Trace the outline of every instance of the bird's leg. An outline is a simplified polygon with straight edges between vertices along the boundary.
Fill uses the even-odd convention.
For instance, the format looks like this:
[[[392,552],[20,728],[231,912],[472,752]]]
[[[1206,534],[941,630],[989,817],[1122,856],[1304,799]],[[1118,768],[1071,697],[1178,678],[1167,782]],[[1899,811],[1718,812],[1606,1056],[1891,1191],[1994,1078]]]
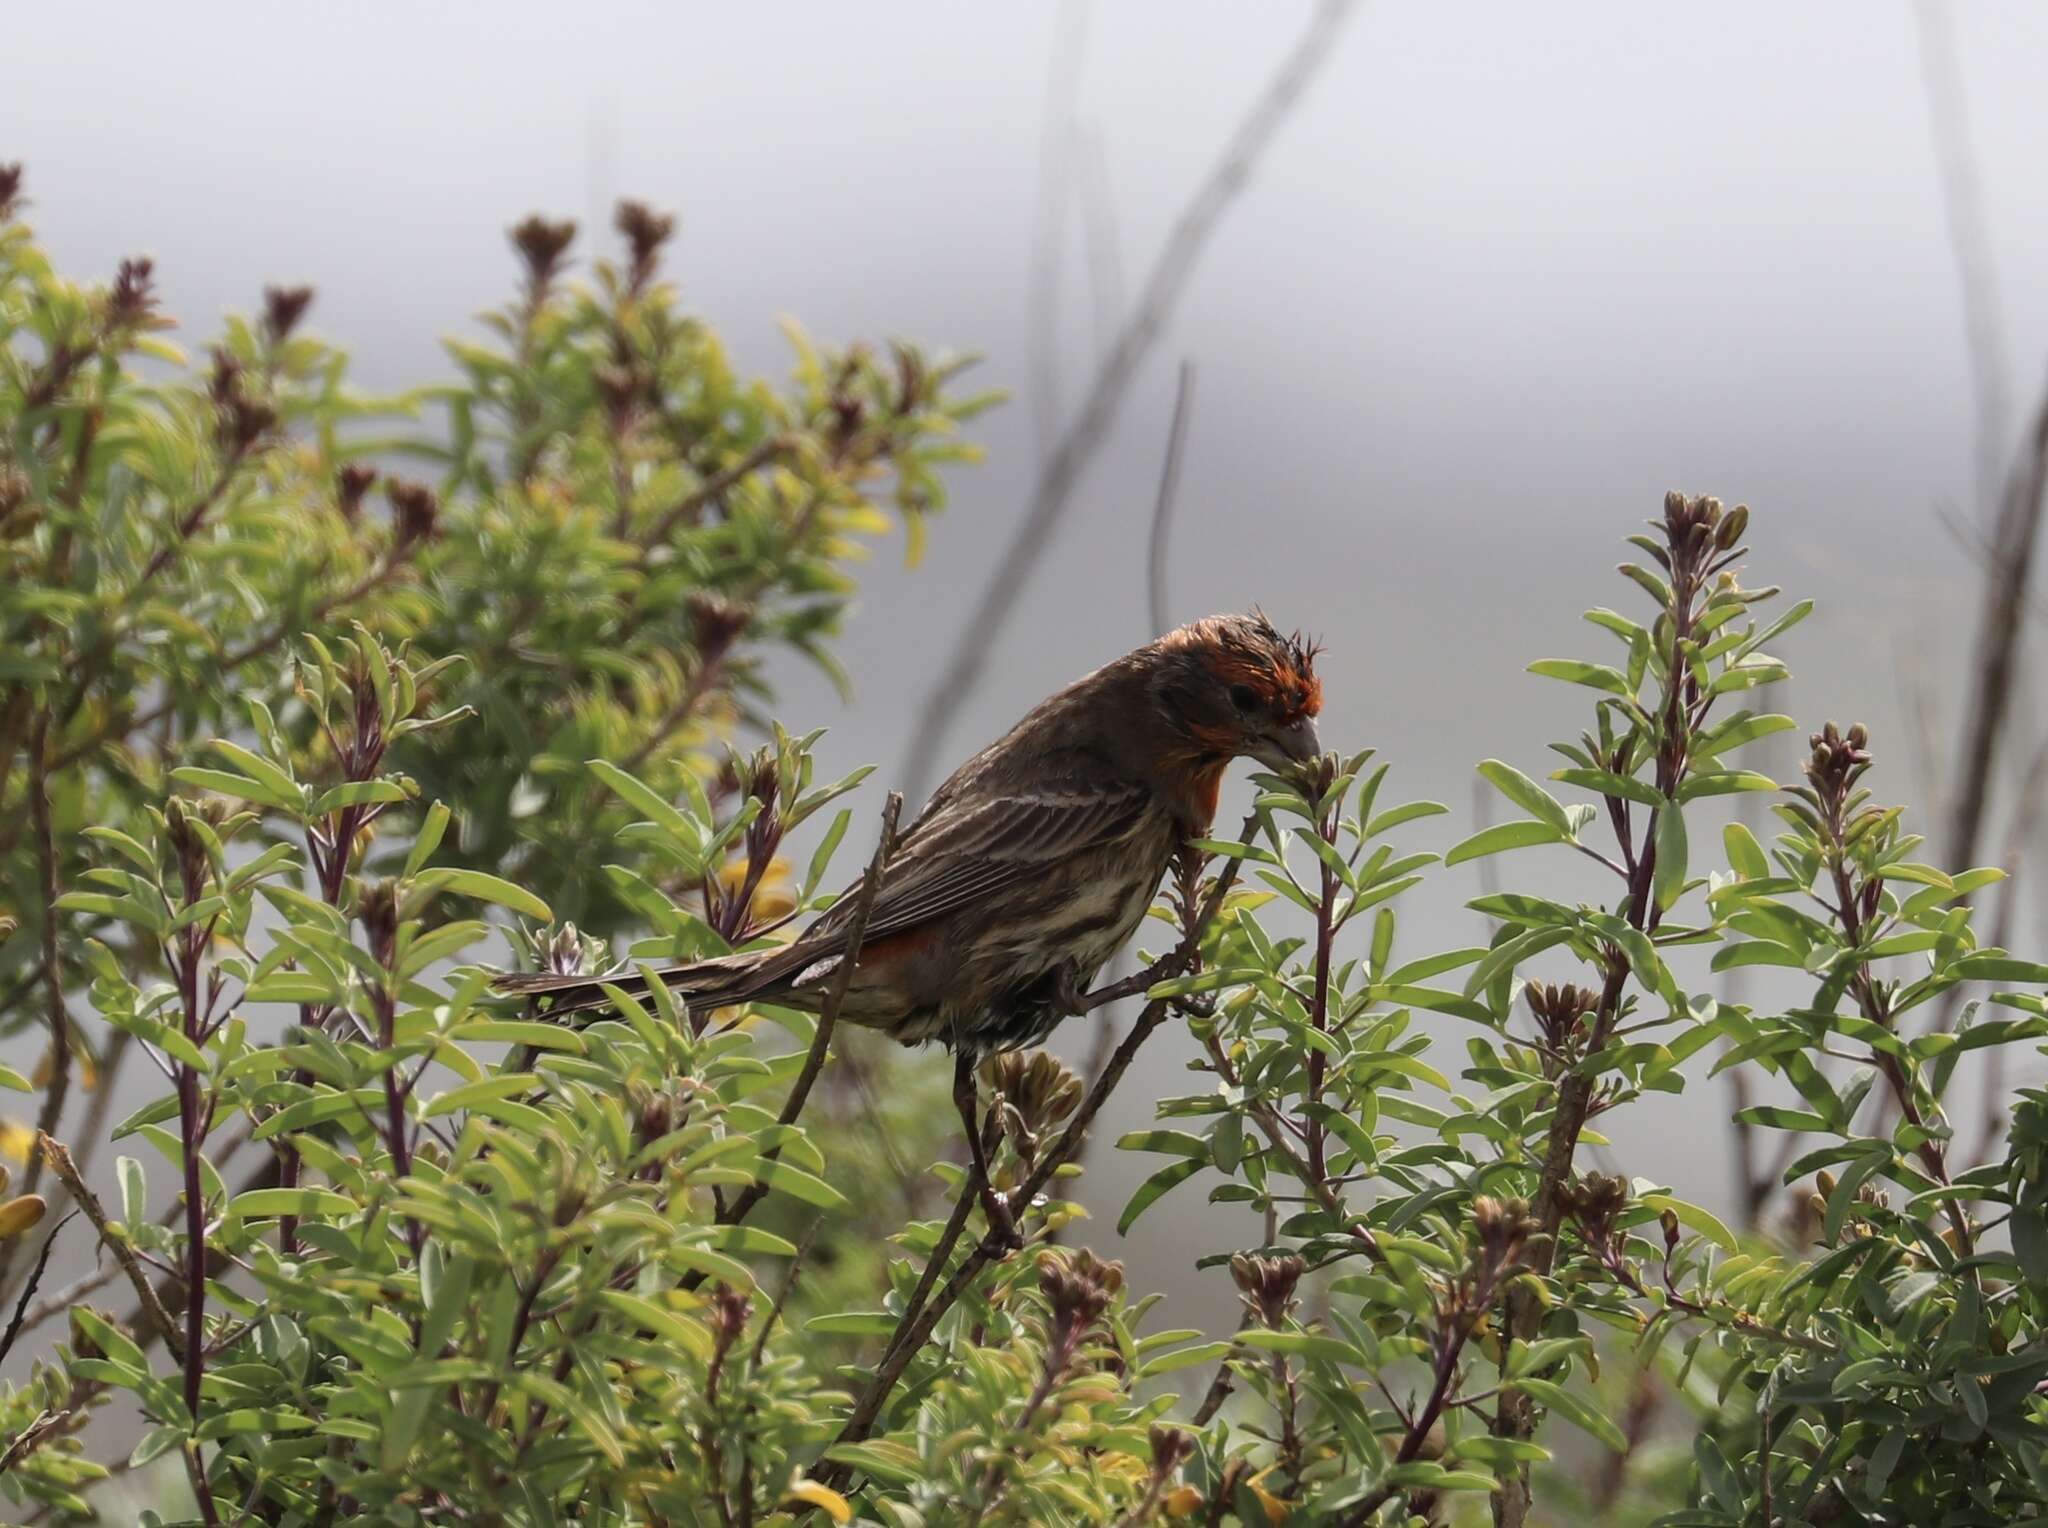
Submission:
[[[974,1188],[979,1194],[992,1231],[1012,1251],[1021,1250],[1023,1242],[1007,1203],[993,1186],[978,1111],[974,1061],[971,1053],[963,1048],[956,1053],[953,1098],[965,1130],[970,1154]]]
[[[1052,1001],[1056,1013],[1067,1017],[1084,1015],[1091,1010],[1090,995],[1086,992],[1077,967],[1071,961],[1063,962],[1054,970]]]

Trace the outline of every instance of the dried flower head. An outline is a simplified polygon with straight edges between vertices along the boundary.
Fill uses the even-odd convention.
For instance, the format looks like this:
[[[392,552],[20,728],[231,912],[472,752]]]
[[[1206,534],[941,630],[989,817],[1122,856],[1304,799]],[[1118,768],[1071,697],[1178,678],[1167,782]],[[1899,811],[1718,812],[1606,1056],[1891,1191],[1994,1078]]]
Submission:
[[[750,622],[752,611],[745,605],[710,594],[696,594],[689,597],[688,604],[692,642],[702,661],[714,661],[725,654]]]
[[[1598,1008],[1599,998],[1595,991],[1570,984],[1551,984],[1531,982],[1525,990],[1526,999],[1544,1040],[1553,1048],[1562,1048]]]
[[[208,384],[208,392],[216,413],[216,436],[224,448],[237,455],[245,454],[277,425],[277,412],[268,402],[247,396],[242,365],[224,350],[215,349]]]
[[[372,882],[363,889],[359,900],[358,917],[365,931],[371,955],[380,964],[389,966],[394,952],[399,921],[398,882],[388,877]]]
[[[1070,1252],[1057,1248],[1042,1253],[1037,1262],[1041,1287],[1052,1310],[1055,1345],[1068,1344],[1087,1332],[1104,1314],[1123,1285],[1124,1271],[1121,1262],[1100,1260],[1086,1248]]]
[[[657,213],[640,201],[625,199],[617,204],[614,217],[615,227],[627,240],[629,256],[629,286],[634,293],[644,290],[658,266],[661,248],[674,233],[675,221],[673,215]]]
[[[1230,1267],[1248,1316],[1269,1329],[1278,1329],[1284,1326],[1295,1304],[1296,1288],[1307,1267],[1304,1259],[1294,1253],[1271,1257],[1258,1254],[1238,1253],[1231,1258]]]
[[[264,296],[265,303],[264,326],[267,336],[274,342],[287,338],[297,326],[313,300],[314,289],[307,285],[283,287],[274,285],[265,287]]]
[[[1868,731],[1862,724],[1852,724],[1844,734],[1831,720],[1809,737],[1811,754],[1802,764],[1802,770],[1824,801],[1837,802],[1844,799],[1873,761],[1868,745]]]
[[[1475,1197],[1471,1207],[1472,1223],[1478,1238],[1480,1257],[1494,1276],[1520,1262],[1530,1240],[1542,1230],[1541,1223],[1530,1212],[1527,1202],[1518,1198],[1502,1201],[1486,1195]]]
[[[121,260],[114,281],[107,294],[105,316],[106,327],[111,331],[123,331],[147,324],[155,316],[156,298],[153,277],[153,261],[145,256]]]
[[[1616,1219],[1629,1204],[1629,1189],[1626,1181],[1618,1176],[1587,1174],[1560,1189],[1560,1200],[1566,1216],[1577,1228],[1588,1246],[1599,1253],[1612,1247]]]
[[[358,519],[364,499],[376,480],[377,474],[374,468],[364,463],[353,462],[342,465],[336,476],[337,508],[345,521],[353,523]]]
[[[437,534],[440,509],[438,497],[425,485],[393,477],[385,479],[385,495],[393,511],[397,541],[400,547],[409,547],[430,540]]]
[[[984,1071],[1002,1128],[1023,1161],[1033,1162],[1044,1135],[1074,1112],[1084,1092],[1081,1080],[1047,1051],[1000,1052],[985,1065]]]
[[[529,295],[537,304],[559,273],[563,257],[574,239],[578,227],[573,220],[554,221],[534,213],[511,228],[509,237],[526,268]]]

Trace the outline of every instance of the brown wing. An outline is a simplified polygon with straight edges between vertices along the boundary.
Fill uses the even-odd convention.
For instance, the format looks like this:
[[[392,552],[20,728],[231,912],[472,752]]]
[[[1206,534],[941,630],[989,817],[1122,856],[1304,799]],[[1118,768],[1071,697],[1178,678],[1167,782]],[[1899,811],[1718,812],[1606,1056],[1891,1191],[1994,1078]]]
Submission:
[[[1107,846],[1131,835],[1143,822],[1152,793],[1140,785],[1073,782],[1030,791],[949,802],[918,820],[888,863],[869,918],[867,938],[876,939],[946,917],[989,900],[1076,855]],[[860,882],[856,882],[797,942],[815,958],[841,950]]]
[[[943,791],[905,834],[883,872],[864,938],[873,942],[982,904],[1069,858],[1126,839],[1141,826],[1153,795],[1146,787],[1127,784],[1100,785],[1073,780],[1026,792],[947,798]],[[861,881],[857,881],[793,943],[783,948],[663,969],[659,974],[680,989],[704,988],[714,1006],[743,1001],[781,985],[817,963],[842,953]],[[596,978],[529,974],[500,977],[497,990],[558,998],[554,1011],[568,1012],[605,1003]],[[628,991],[642,991],[646,983],[635,973],[621,973],[612,978]]]

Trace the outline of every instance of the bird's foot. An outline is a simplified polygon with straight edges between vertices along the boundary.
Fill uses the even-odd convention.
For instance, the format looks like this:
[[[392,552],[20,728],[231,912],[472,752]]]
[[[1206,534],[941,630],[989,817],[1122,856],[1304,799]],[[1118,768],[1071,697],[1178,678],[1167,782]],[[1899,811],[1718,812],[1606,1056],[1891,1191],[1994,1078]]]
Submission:
[[[1025,1243],[1006,1198],[998,1192],[983,1177],[978,1185],[984,1211],[989,1223],[989,1239],[993,1248],[1006,1258],[1022,1251]]]
[[[1057,1013],[1066,1017],[1081,1016],[1092,1010],[1091,995],[1085,990],[1077,970],[1072,962],[1060,964],[1055,973],[1053,984],[1052,1003]]]
[[[1174,1008],[1186,1018],[1205,1019],[1213,1016],[1216,1011],[1216,1001],[1214,993],[1192,993],[1172,1000]]]

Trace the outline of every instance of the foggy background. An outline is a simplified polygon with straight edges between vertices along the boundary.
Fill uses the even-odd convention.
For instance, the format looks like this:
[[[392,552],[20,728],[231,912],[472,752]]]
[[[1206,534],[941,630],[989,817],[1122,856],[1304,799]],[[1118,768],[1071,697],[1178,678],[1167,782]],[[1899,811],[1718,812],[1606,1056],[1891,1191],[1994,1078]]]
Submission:
[[[1911,7],[1844,3],[1673,8],[1369,5],[1360,11],[1220,227],[973,697],[952,716],[940,754],[950,767],[1058,684],[1146,639],[1145,546],[1180,358],[1198,370],[1169,568],[1174,619],[1252,603],[1326,640],[1324,739],[1393,761],[1382,803],[1430,795],[1453,808],[1398,840],[1441,850],[1473,829],[1472,764],[1496,755],[1540,778],[1589,710],[1580,693],[1522,673],[1535,657],[1610,655],[1583,608],[1643,604],[1610,567],[1673,486],[1753,506],[1751,577],[1820,606],[1777,650],[1796,676],[1772,707],[1872,726],[1883,798],[1909,800],[1924,831],[1947,771],[1981,576],[1936,510],[1979,519],[1974,411],[1960,295]],[[1302,3],[859,6],[558,7],[11,7],[0,64],[0,154],[27,162],[36,228],[61,268],[84,277],[146,252],[190,347],[274,280],[315,284],[314,326],[353,351],[358,385],[391,390],[447,376],[439,340],[511,292],[516,270],[503,230],[530,210],[577,216],[607,249],[611,203],[626,194],[681,214],[667,273],[751,371],[785,374],[784,314],[830,342],[898,334],[986,355],[976,380],[1014,398],[972,427],[989,460],[959,473],[921,569],[904,571],[900,538],[880,544],[840,652],[858,687],[851,705],[794,661],[778,677],[784,720],[831,727],[822,767],[882,766],[855,804],[867,822],[901,767],[910,725],[1023,509],[1045,438],[1067,417],[1178,211],[1309,14]],[[2012,365],[2008,448],[2048,364],[2046,9],[2014,2],[1959,8],[1952,22],[1998,286],[1997,334]],[[1716,1207],[1729,1197],[1726,1094],[1705,1082],[1622,1116],[1612,1160]],[[1151,1284],[1234,1235],[1185,1188],[1119,1241],[1114,1213],[1148,1165],[1099,1145],[1090,1158],[1091,1240]],[[1403,956],[1483,940],[1477,868],[1462,865],[1404,897]],[[1104,1118],[1101,1141],[1150,1119],[1153,1098],[1186,1089],[1174,1036],[1163,1032]],[[1056,389],[1034,382],[1033,247],[1057,234]],[[1587,897],[1595,886],[1572,856],[1528,851],[1493,861],[1507,885]],[[1223,1320],[1226,1290],[1176,1288],[1176,1314]],[[2040,720],[2023,684],[2010,747],[2031,754]],[[1764,745],[1743,761],[1789,777],[1794,754]],[[1454,1019],[1424,1016],[1457,1049],[1466,1037]],[[1085,1056],[1085,1026],[1069,1025],[1061,1048]],[[1999,853],[2002,809],[1978,858]]]

